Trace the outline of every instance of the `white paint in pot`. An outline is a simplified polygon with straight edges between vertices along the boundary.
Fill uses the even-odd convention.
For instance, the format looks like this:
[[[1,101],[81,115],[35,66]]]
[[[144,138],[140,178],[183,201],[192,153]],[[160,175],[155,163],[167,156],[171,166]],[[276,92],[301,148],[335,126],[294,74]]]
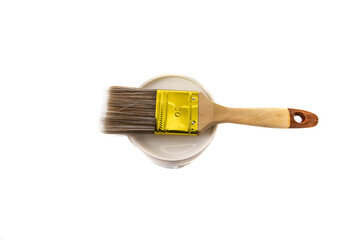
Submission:
[[[155,163],[163,167],[170,168],[179,168],[188,164],[198,156],[199,156],[204,149],[209,145],[215,133],[216,127],[215,125],[199,135],[195,136],[158,135],[133,135],[129,136],[130,141],[141,150]],[[207,97],[213,101],[213,99],[209,92],[199,83],[192,78],[181,75],[163,75],[151,79],[143,84],[142,84],[141,88],[154,89],[185,90],[189,90],[202,92]]]

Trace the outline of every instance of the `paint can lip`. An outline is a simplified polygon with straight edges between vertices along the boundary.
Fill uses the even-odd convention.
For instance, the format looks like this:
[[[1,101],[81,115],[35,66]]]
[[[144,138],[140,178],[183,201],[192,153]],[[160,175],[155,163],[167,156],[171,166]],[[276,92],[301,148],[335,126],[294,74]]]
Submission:
[[[129,136],[129,140],[144,153],[155,163],[163,167],[170,168],[180,168],[190,163],[200,155],[212,141],[216,131],[216,125],[197,136],[182,136],[160,135],[133,135]],[[176,74],[166,74],[157,76],[147,81],[140,86],[142,88],[183,90],[189,90],[200,91],[213,102],[213,99],[211,95],[199,82],[192,78],[184,75]]]

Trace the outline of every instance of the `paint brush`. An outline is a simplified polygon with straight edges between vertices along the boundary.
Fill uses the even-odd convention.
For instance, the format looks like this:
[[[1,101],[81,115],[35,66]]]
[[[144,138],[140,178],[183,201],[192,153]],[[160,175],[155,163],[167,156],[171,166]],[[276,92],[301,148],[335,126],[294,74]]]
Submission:
[[[117,86],[112,86],[109,91],[108,107],[104,121],[104,132],[110,134],[161,134],[184,135],[195,135],[200,134],[211,126],[222,123],[231,123],[274,128],[305,128],[317,126],[318,118],[315,114],[302,110],[287,108],[230,108],[219,105],[213,102],[200,92],[192,91],[163,90],[121,87]]]

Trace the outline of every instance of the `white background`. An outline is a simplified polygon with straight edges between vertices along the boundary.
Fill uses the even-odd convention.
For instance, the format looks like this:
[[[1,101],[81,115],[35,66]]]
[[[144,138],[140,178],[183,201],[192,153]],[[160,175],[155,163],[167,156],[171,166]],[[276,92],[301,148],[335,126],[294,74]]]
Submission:
[[[360,239],[360,184],[359,125],[360,35],[360,9],[358,1],[154,1],[2,1],[0,7],[0,240],[31,239],[243,239]],[[128,138],[102,134],[100,120],[106,98],[106,89],[112,85],[139,86],[151,77],[166,73],[176,73],[188,75],[200,81],[212,94],[216,102],[230,107],[290,107],[312,111],[320,117],[319,126],[311,129],[282,130],[230,125],[220,125],[214,140],[202,155],[189,165],[179,170],[164,169],[154,164],[129,142]]]

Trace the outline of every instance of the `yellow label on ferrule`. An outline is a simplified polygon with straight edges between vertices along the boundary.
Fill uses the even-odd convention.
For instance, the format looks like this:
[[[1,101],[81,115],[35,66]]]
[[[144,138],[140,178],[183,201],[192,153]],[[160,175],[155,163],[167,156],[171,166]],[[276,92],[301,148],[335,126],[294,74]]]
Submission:
[[[157,90],[156,104],[155,117],[155,134],[189,135],[197,135],[198,127],[198,92],[192,91],[161,90]]]

